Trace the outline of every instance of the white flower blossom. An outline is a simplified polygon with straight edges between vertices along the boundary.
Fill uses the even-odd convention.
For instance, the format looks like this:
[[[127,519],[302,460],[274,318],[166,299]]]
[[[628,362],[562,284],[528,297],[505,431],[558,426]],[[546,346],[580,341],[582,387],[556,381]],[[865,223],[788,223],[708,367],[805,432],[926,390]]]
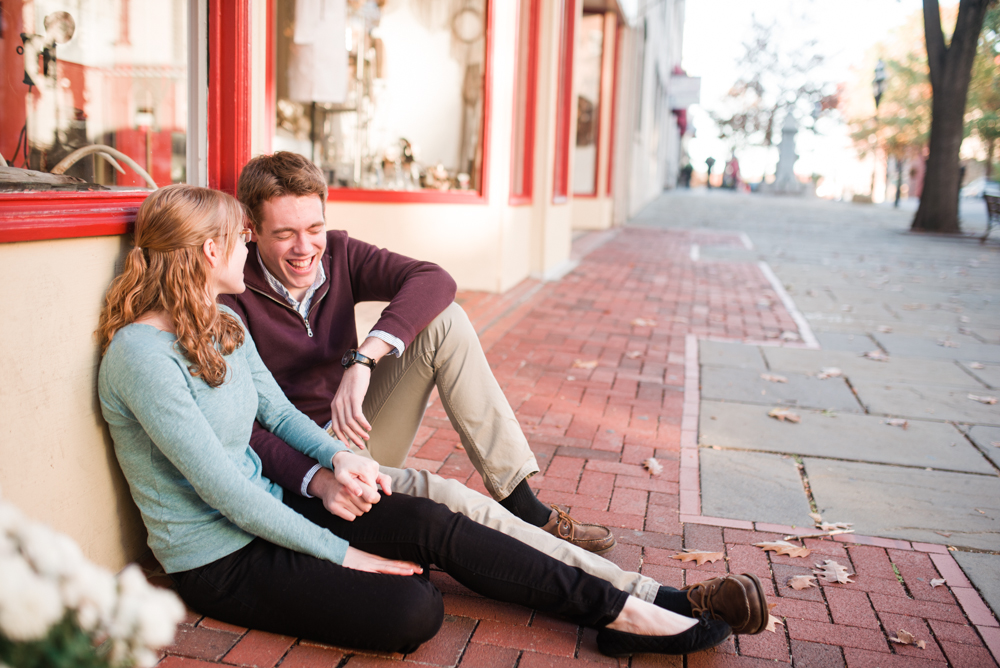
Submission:
[[[71,539],[64,535],[55,532],[42,524],[34,523],[29,523],[21,529],[20,534],[22,552],[28,559],[38,573],[44,576],[56,578],[65,576],[75,571],[84,558],[80,549]]]
[[[16,557],[12,558],[8,557],[0,561],[0,629],[7,638],[16,642],[38,640],[44,638],[50,627],[61,619],[65,612],[58,590],[54,584],[36,575],[23,559]]]
[[[117,583],[111,573],[84,560],[76,570],[65,578],[62,583],[62,593],[66,606],[77,610],[77,621],[83,630],[90,632],[110,624],[117,602]]]
[[[148,647],[163,647],[173,642],[177,625],[183,620],[185,609],[179,598],[171,591],[150,586],[144,596],[138,612],[136,634],[137,640]]]

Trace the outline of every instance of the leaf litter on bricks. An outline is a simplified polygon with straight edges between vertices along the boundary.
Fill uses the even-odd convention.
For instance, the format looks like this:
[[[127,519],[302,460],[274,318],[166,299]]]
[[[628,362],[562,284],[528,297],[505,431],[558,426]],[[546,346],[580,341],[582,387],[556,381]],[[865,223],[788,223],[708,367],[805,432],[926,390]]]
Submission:
[[[637,327],[655,327],[657,323],[652,319],[645,318],[639,317],[641,318],[636,318],[631,321],[631,325]]]
[[[754,545],[766,551],[774,551],[776,555],[781,555],[793,557],[805,557],[812,553],[810,549],[784,541],[765,541]]]
[[[783,376],[774,374],[760,373],[760,378],[767,381],[775,383],[787,383],[788,379]]]
[[[801,340],[800,334],[790,331],[782,331],[779,337],[781,340],[788,341],[797,341]]]
[[[768,416],[776,419],[779,421],[783,422],[787,421],[793,423],[798,423],[802,420],[799,415],[785,408],[775,408],[769,411]]]
[[[935,588],[946,584],[946,580],[944,579],[931,579],[929,583],[932,588]]]
[[[643,461],[642,466],[653,476],[659,475],[663,472],[663,468],[656,458],[650,457]]]
[[[905,645],[912,645],[917,647],[920,649],[925,649],[927,643],[923,640],[918,640],[910,633],[901,629],[898,632],[896,637],[890,637],[889,640],[895,643]]]
[[[788,586],[795,590],[800,591],[809,588],[818,586],[816,583],[816,577],[812,575],[797,575],[789,578],[788,582]]]
[[[634,350],[636,351],[629,351],[624,354],[629,359],[637,359],[643,355],[643,351]]]
[[[877,349],[863,353],[862,357],[875,361],[884,362],[888,362],[889,358],[887,354],[881,350]]]
[[[848,573],[846,567],[833,560],[827,559],[821,564],[816,564],[817,570],[813,570],[813,574],[829,582],[845,584],[855,582],[848,578],[854,573]]]
[[[908,428],[908,422],[906,419],[896,418],[884,420],[883,421],[884,424],[891,426],[899,427],[905,430]]]
[[[575,359],[572,365],[572,368],[588,369],[592,369],[596,368],[598,364],[598,360],[587,360]]]
[[[824,367],[817,375],[817,379],[823,380],[842,376],[842,370],[838,368],[834,367]]]
[[[713,552],[690,550],[685,550],[684,552],[673,555],[671,558],[684,562],[695,561],[700,566],[707,562],[711,563],[724,558],[724,552]]]

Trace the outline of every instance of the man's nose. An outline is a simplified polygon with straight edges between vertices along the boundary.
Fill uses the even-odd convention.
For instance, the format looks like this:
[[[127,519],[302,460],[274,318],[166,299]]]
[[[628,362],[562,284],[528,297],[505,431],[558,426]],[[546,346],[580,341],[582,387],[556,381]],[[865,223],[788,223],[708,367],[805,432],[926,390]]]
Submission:
[[[307,234],[300,234],[295,237],[294,251],[303,255],[311,253],[312,245]]]

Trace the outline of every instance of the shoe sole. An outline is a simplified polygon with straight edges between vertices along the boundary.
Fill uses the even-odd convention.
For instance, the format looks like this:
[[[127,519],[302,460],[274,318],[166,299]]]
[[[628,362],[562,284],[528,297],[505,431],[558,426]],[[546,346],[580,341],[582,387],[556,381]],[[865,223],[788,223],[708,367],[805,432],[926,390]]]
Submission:
[[[751,573],[743,573],[742,575],[749,578],[754,582],[755,588],[755,592],[759,600],[760,609],[762,610],[762,621],[761,626],[757,630],[751,631],[748,635],[758,634],[766,629],[769,621],[769,611],[767,602],[762,585],[758,577]]]
[[[654,654],[664,656],[688,656],[690,654],[674,654],[658,652],[643,652],[639,651],[635,652],[619,652],[599,647],[599,651],[606,656],[617,658],[626,658],[635,656],[637,654],[641,655],[646,654]],[[730,633],[713,644],[707,645],[695,651],[694,653],[702,652],[722,644],[734,635]]]

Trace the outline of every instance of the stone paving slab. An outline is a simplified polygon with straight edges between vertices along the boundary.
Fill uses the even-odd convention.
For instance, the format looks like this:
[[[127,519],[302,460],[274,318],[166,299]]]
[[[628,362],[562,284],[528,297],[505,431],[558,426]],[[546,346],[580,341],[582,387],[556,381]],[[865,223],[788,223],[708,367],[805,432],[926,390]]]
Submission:
[[[805,469],[818,510],[822,515],[844,522],[852,522],[857,533],[865,535],[895,537],[926,542],[962,546],[977,549],[995,550],[1000,544],[1000,479],[994,476],[971,475],[944,471],[932,471],[875,464],[804,458]],[[962,496],[954,494],[956,489],[962,489]]]
[[[955,360],[987,362],[1000,362],[1000,346],[981,343],[972,336],[957,334],[936,340],[926,336],[917,336],[894,333],[875,333],[871,335],[890,356],[915,357],[930,359]],[[940,345],[946,341],[956,347]]]
[[[781,374],[788,382],[774,382],[763,379],[760,372],[751,370],[711,367],[704,367],[701,376],[701,395],[704,400],[717,400],[769,405],[797,406],[817,409],[862,413],[863,408],[843,378],[832,378],[821,380],[813,376],[795,373]]]
[[[877,346],[871,337],[866,334],[843,333],[837,332],[816,332],[815,334],[822,350],[827,350],[846,351],[855,353],[859,355],[876,348]]]
[[[970,428],[968,433],[969,437],[982,452],[984,455],[992,461],[994,465],[1000,468],[1000,427],[993,427],[976,425]]]
[[[788,348],[774,348],[764,347],[762,351],[770,369],[777,372],[797,372],[807,374],[816,374],[824,367],[839,367],[852,383],[856,380],[872,380],[890,382],[925,383],[965,386],[969,386],[971,377],[953,362],[938,360],[925,360],[891,356],[887,362],[874,361],[850,352]]]
[[[702,341],[699,345],[699,358],[702,365],[727,367],[731,368],[750,369],[760,372],[766,371],[767,367],[758,347],[745,345],[740,343],[733,343],[709,341]]]
[[[1000,610],[1000,555],[995,554],[968,552],[954,552],[952,555],[975,586],[983,596],[987,604],[994,610]]]
[[[759,521],[796,526],[812,526],[808,501],[794,460],[790,456],[750,452],[717,450],[710,448],[700,448],[702,514],[707,516]]]
[[[968,373],[981,382],[992,389],[1000,389],[1000,364],[982,364],[982,368],[974,368],[967,362],[962,364],[963,367]]]
[[[705,400],[701,406],[699,443],[704,446],[718,446],[727,450],[749,450],[860,461],[963,472],[989,474],[996,471],[952,424],[911,420],[906,429],[889,425],[879,416],[837,413],[834,418],[817,411],[799,410],[800,423],[781,422],[767,416],[768,407]]]
[[[1000,426],[1000,403],[991,405],[970,399],[969,395],[984,397],[997,396],[994,391],[970,385],[963,387],[955,387],[932,384],[893,383],[852,379],[852,384],[860,400],[867,408],[870,413],[918,419],[943,420],[962,423]]]

